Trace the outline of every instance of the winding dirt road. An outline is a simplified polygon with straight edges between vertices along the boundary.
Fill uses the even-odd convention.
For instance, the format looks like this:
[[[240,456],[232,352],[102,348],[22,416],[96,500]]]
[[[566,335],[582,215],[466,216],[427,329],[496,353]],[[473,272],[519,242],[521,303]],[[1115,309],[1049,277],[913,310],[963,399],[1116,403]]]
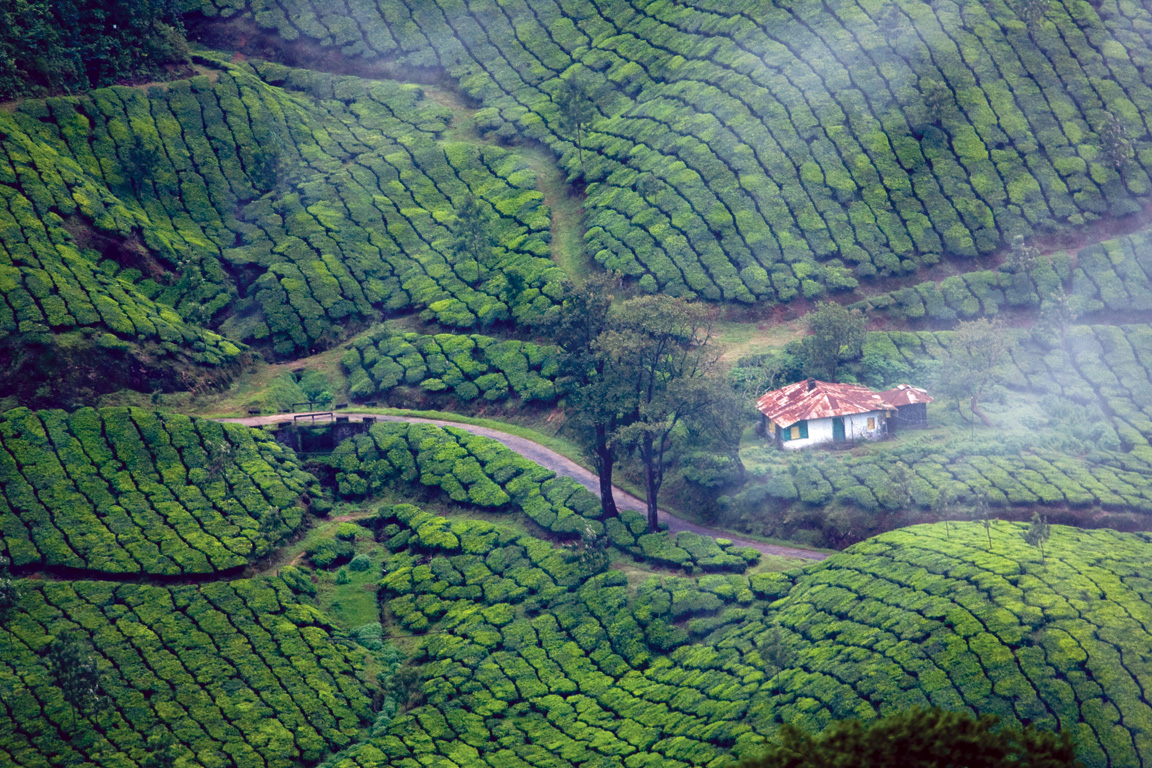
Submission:
[[[526,438],[485,427],[442,420],[402,416],[341,412],[340,416],[347,416],[350,421],[361,421],[366,415],[380,421],[424,423],[442,427],[453,427],[496,440],[522,456],[561,475],[573,478],[595,494],[599,495],[599,485],[597,476],[564,456]],[[768,544],[735,536],[723,530],[705,527],[685,520],[660,509],[657,517],[672,532],[686,531],[715,538],[729,539],[739,546],[748,546],[768,555],[816,561],[825,559],[829,555],[819,551]],[[217,419],[219,421],[236,423],[248,426],[260,426],[292,421],[298,416],[310,416],[310,413],[289,414]],[[615,486],[614,493],[618,508],[633,510],[645,515],[647,507],[642,500]]]

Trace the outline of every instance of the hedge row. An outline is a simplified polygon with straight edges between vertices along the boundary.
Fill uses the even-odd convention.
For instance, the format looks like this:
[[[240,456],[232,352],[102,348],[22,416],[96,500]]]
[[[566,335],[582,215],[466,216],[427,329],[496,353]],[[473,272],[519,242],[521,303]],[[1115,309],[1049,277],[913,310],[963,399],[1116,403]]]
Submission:
[[[870,297],[852,306],[870,315],[886,314],[899,321],[928,319],[943,323],[980,317],[995,317],[1002,307],[1035,309],[1040,307],[1043,300],[1057,292],[1070,273],[1070,259],[1066,253],[1057,253],[1028,272],[1013,272],[1006,268],[999,270],[980,270],[949,276],[938,282],[925,282]],[[1082,268],[1077,268],[1076,275],[1080,276]]]
[[[369,432],[341,443],[327,460],[336,471],[337,492],[342,498],[359,499],[379,494],[385,487],[405,487],[417,482],[439,489],[453,501],[494,511],[520,511],[541,528],[566,538],[605,535],[612,545],[642,560],[688,569],[742,571],[759,560],[759,552],[684,532],[673,538],[664,532],[650,532],[642,514],[626,510],[617,518],[603,519],[600,500],[571,477],[561,477],[525,458],[492,439],[450,427],[444,428],[418,423],[381,422],[372,426]]]
[[[327,753],[352,743],[372,715],[365,652],[351,644],[334,643],[334,627],[320,611],[298,601],[283,580],[269,578],[172,587],[90,581],[62,582],[17,581],[22,598],[5,626],[4,653],[0,655],[0,679],[5,691],[0,712],[0,762],[10,766],[78,765],[121,766],[154,765],[148,754],[165,735],[174,743],[168,754],[179,765],[225,768],[229,766],[288,768],[314,763]],[[101,702],[93,709],[76,713],[78,724],[73,727],[73,712],[50,673],[44,653],[53,639],[67,634],[80,640],[94,659],[99,672]]]
[[[280,356],[332,343],[350,326],[372,322],[383,309],[424,308],[429,317],[451,326],[469,327],[510,317],[523,320],[551,305],[562,273],[548,260],[549,218],[531,171],[521,158],[501,148],[442,140],[452,115],[413,86],[312,73],[270,64],[235,64],[204,58],[212,73],[154,89],[107,88],[79,97],[24,102],[11,114],[0,115],[0,197],[0,238],[10,265],[0,286],[10,320],[0,311],[0,326],[55,331],[102,322],[118,336],[194,344],[199,338],[172,337],[180,315],[213,326],[231,338],[269,344]],[[471,193],[491,218],[492,256],[485,264],[467,263],[450,250],[454,211]],[[60,218],[75,215],[97,235],[74,239]],[[236,352],[214,335],[199,343]]]
[[[1016,339],[1016,346],[1001,378],[1005,386],[1031,392],[1052,395],[1064,402],[1047,403],[1045,410],[1049,418],[1056,421],[1067,419],[1076,432],[1104,428],[1092,439],[1111,451],[1122,448],[1127,452],[1109,458],[1123,466],[1145,470],[1152,465],[1152,393],[1146,384],[1152,377],[1152,327],[1134,325],[1076,325],[1065,330],[1062,344],[1052,347],[1035,343],[1025,331],[1009,331]],[[867,360],[888,359],[913,367],[923,360],[944,360],[951,341],[952,332],[877,332],[868,334],[864,355]],[[1078,415],[1088,424],[1074,424]]]
[[[870,297],[854,305],[870,314],[884,313],[898,320],[919,320],[925,318],[941,322],[996,315],[1002,306],[1018,308],[1039,308],[1043,300],[1059,292],[1070,279],[1069,309],[1081,316],[1104,311],[1123,312],[1152,310],[1152,231],[1145,229],[1126,236],[1111,239],[1083,248],[1072,258],[1065,252],[1054,253],[1028,272],[1014,272],[1008,266],[997,271],[985,270],[950,276],[938,282],[927,282]]]
[[[313,478],[302,470],[295,455],[258,430],[177,415],[165,415],[134,408],[31,411],[21,408],[0,415],[0,551],[16,568],[66,567],[112,574],[202,574],[238,569],[266,553],[304,523],[305,507],[318,489]]]
[[[620,571],[589,575],[577,554],[485,522],[443,519],[406,504],[380,510],[383,541],[393,553],[385,562],[381,593],[386,620],[424,638],[417,654],[425,703],[395,719],[388,730],[328,761],[332,768],[429,765],[486,766],[658,765],[674,767],[718,764],[736,741],[755,749],[757,720],[749,716],[748,699],[765,675],[747,675],[743,682],[724,669],[716,653],[691,641],[762,613],[752,607],[759,598],[785,595],[792,582],[780,574],[650,578],[634,590]],[[663,655],[675,648],[693,648],[692,659],[671,664]]]
[[[354,399],[363,400],[387,396],[397,385],[419,386],[427,392],[450,392],[458,399],[468,401],[481,397],[489,401],[501,401],[513,396],[524,402],[535,400],[554,401],[559,395],[555,380],[557,371],[556,348],[515,340],[499,340],[488,336],[443,334],[425,335],[414,333],[392,334],[385,328],[355,341],[340,360],[349,378],[349,394]]]
[[[755,752],[781,721],[818,729],[834,719],[875,716],[888,710],[931,705],[997,714],[1009,724],[1025,722],[1072,732],[1086,767],[1138,764],[1152,753],[1145,723],[1152,714],[1141,688],[1152,647],[1142,569],[1152,549],[1148,536],[1054,526],[1044,553],[1024,541],[1024,525],[996,522],[989,535],[979,523],[912,527],[871,539],[802,572],[649,579],[635,587],[615,570],[588,579],[573,557],[537,540],[479,521],[447,521],[405,505],[380,512],[390,556],[381,586],[386,621],[419,636],[423,703],[395,719],[389,729],[329,760],[331,768],[409,768],[442,763],[468,768],[508,766],[714,766]]]
[[[791,664],[763,687],[751,708],[776,720],[818,728],[832,720],[930,705],[999,715],[1005,723],[1027,723],[1068,732],[1075,739],[1077,756],[1085,766],[1132,765],[1147,761],[1152,752],[1152,739],[1147,728],[1152,709],[1143,693],[1152,641],[1147,625],[1148,595],[1140,575],[1151,552],[1148,535],[1053,526],[1044,564],[1039,550],[1023,541],[1025,525],[994,523],[991,549],[981,524],[916,526],[877,537],[830,558],[801,578],[774,616],[794,657]],[[745,659],[765,628],[752,623],[731,629],[723,639],[712,637],[718,653],[741,650]]]
[[[1106,241],[1081,250],[1077,255],[1076,268],[1073,273],[1071,296],[1076,302],[1075,308],[1083,314],[1105,310],[1120,312],[1152,310],[1152,231],[1143,230],[1131,235]]]
[[[519,134],[548,143],[572,178],[585,175],[588,249],[604,267],[635,277],[643,288],[728,301],[789,300],[854,287],[857,279],[902,274],[944,258],[962,261],[994,251],[1007,239],[1136,212],[1151,193],[1152,146],[1142,114],[1152,108],[1150,77],[1135,64],[1152,53],[1142,30],[1152,21],[1147,7],[1138,4],[1053,2],[1035,27],[1026,28],[1018,5],[1007,3],[850,3],[834,7],[769,5],[749,0],[724,5],[689,3],[649,6],[624,0],[555,2],[353,0],[343,15],[311,0],[198,0],[194,7],[209,18],[243,19],[285,39],[302,39],[358,59],[380,57],[416,67],[441,67],[485,107],[475,116],[482,131],[503,138]],[[582,157],[559,115],[563,78],[581,76],[598,94]],[[1131,152],[1103,149],[1113,119],[1127,134]]]

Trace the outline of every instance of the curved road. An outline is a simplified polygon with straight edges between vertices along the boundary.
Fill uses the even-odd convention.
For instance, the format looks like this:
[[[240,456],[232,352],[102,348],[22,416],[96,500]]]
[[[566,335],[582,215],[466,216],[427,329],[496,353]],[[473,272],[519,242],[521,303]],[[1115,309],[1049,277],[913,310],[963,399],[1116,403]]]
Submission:
[[[559,474],[573,478],[590,490],[594,495],[599,495],[599,483],[596,475],[560,454],[528,439],[482,426],[426,418],[344,412],[338,415],[348,417],[350,421],[360,421],[366,416],[382,421],[425,423],[443,427],[454,427],[496,440],[518,454]],[[660,509],[657,518],[667,525],[670,532],[686,531],[715,538],[725,538],[737,545],[751,547],[765,554],[816,561],[825,559],[829,555],[818,551],[774,545],[738,537],[722,530],[705,527],[685,520]],[[216,421],[237,423],[248,426],[259,426],[292,421],[298,416],[309,416],[309,412],[239,418],[223,418]],[[632,510],[646,514],[646,502],[614,485],[614,494],[618,508]]]

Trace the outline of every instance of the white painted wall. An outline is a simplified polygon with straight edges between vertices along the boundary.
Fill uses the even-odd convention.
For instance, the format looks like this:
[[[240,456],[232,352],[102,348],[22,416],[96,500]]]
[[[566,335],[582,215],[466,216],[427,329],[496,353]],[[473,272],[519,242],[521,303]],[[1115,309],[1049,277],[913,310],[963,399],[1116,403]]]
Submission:
[[[875,440],[884,436],[885,432],[886,419],[884,411],[876,411],[844,417],[846,441],[865,440]],[[867,427],[868,418],[875,418],[874,429],[870,430]]]
[[[850,441],[879,439],[885,435],[885,411],[875,411],[843,417],[845,430],[845,440]],[[832,417],[808,421],[808,438],[781,442],[782,448],[789,450],[798,449],[833,441]],[[870,431],[867,426],[869,417],[874,419],[874,428]],[[791,428],[784,428],[784,432]]]
[[[832,418],[808,420],[808,438],[782,442],[782,447],[789,450],[797,449],[833,441]],[[785,434],[791,428],[784,428]]]

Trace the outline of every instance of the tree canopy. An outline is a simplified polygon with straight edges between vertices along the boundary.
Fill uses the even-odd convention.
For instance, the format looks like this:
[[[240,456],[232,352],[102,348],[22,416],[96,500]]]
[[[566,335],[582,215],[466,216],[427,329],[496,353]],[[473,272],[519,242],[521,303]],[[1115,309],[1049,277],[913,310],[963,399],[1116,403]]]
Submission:
[[[837,721],[820,733],[811,734],[786,723],[763,757],[741,763],[740,768],[889,768],[1003,768],[1007,766],[1027,766],[1031,768],[1073,768],[1080,765],[1075,758],[1072,740],[1066,732],[1055,734],[1027,726],[1022,729],[997,728],[998,718],[990,714],[977,719],[968,713],[931,709],[899,712],[868,723],[857,720]]]
[[[119,81],[154,78],[170,70],[183,71],[189,66],[180,3],[165,0],[0,0],[0,101],[18,97],[70,92],[114,84]]]

